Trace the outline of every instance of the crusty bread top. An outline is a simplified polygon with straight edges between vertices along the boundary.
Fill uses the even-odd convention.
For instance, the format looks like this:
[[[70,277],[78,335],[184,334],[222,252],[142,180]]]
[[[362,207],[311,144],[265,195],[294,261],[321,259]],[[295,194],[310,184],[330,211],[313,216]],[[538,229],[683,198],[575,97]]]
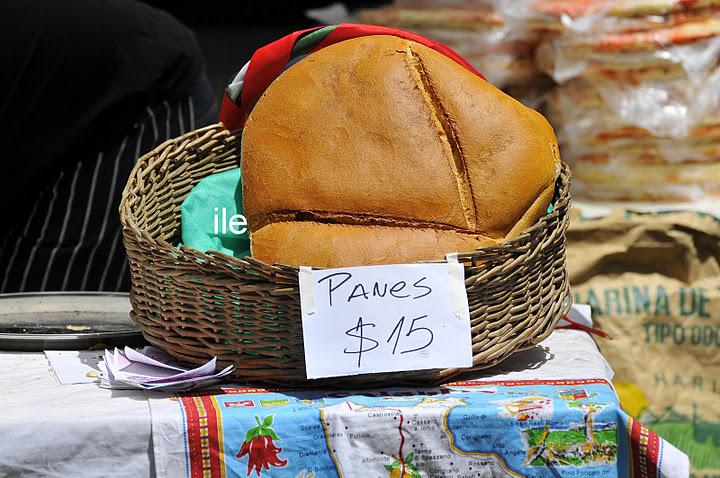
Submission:
[[[242,147],[244,206],[251,232],[271,223],[304,220],[319,222],[452,229],[496,239],[505,238],[509,232],[525,229],[544,213],[559,166],[556,137],[546,120],[444,55],[415,42],[392,36],[376,35],[347,40],[318,50],[289,68],[272,83],[255,106],[244,128]]]

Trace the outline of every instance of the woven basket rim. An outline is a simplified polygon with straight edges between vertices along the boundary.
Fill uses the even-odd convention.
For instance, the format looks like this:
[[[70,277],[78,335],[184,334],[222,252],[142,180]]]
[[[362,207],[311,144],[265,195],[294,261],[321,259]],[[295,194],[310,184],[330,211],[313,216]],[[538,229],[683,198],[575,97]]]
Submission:
[[[201,133],[214,133],[220,128],[226,131],[228,135],[234,137],[242,134],[242,130],[229,131],[219,123],[194,130],[176,138],[170,139],[164,142],[138,159],[130,174],[129,179],[124,188],[119,209],[121,223],[124,231],[132,233],[137,239],[152,242],[165,253],[176,254],[187,251],[200,258],[210,261],[219,259],[237,267],[242,268],[256,264],[271,268],[276,267],[287,269],[299,270],[299,267],[278,263],[269,264],[249,256],[240,259],[218,251],[203,252],[186,245],[176,246],[161,238],[155,238],[137,226],[134,216],[128,202],[129,195],[139,171],[147,169],[146,160],[157,156],[156,151],[171,145],[178,145],[192,138],[196,138],[185,147],[192,147],[194,143],[202,143],[206,135]],[[553,210],[548,214],[544,215],[514,238],[503,241],[496,245],[483,247],[469,251],[457,251],[458,256],[470,255],[499,248],[518,246],[526,244],[530,236],[544,227],[544,222],[556,218],[564,207],[570,205],[569,183],[571,174],[569,166],[563,160],[555,180],[556,184],[560,182],[557,193],[557,198],[553,203]],[[442,259],[432,261],[420,261],[417,263],[445,262]]]

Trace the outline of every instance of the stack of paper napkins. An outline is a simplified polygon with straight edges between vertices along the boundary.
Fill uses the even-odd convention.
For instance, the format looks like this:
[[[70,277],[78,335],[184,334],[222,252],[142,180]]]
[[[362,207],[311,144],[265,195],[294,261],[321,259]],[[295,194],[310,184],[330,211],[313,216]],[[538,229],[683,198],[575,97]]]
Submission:
[[[215,383],[221,378],[231,373],[233,366],[229,366],[216,373],[216,357],[198,367],[190,369],[181,366],[166,353],[156,348],[148,346],[139,351],[126,346],[124,351],[116,348],[112,351],[105,349],[104,360],[99,362],[100,376],[100,383],[101,388],[118,389],[136,389],[174,391],[195,389]]]

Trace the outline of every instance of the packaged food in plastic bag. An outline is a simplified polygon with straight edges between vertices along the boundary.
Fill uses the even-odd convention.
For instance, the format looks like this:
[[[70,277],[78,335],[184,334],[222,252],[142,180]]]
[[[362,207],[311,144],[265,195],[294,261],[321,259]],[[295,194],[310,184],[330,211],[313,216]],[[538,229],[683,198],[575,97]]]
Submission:
[[[502,17],[508,27],[518,32],[532,32],[546,38],[562,35],[583,35],[595,33],[622,32],[649,30],[660,27],[667,27],[693,21],[700,21],[716,14],[720,8],[720,0],[700,0],[696,1],[678,0],[515,0],[490,0]],[[471,3],[460,0],[454,4]]]
[[[683,92],[681,86],[687,84],[687,80],[661,84],[665,91],[676,90],[685,94],[686,105],[678,105],[674,108],[665,106],[662,101],[652,99],[625,89],[629,85],[605,83],[600,86],[585,79],[578,78],[556,88],[549,97],[546,112],[557,133],[563,152],[563,158],[572,165],[575,179],[575,192],[578,196],[597,200],[690,201],[720,196],[720,115],[717,108],[717,98],[704,98],[701,91],[694,100],[690,90]],[[627,95],[624,102],[618,99],[623,95]]]
[[[411,29],[421,28],[426,29],[448,29],[456,31],[487,32],[502,32],[504,25],[503,19],[495,10],[493,6],[487,3],[481,3],[470,5],[437,4],[437,2],[424,2],[420,3],[402,2],[397,4],[359,11],[358,15],[361,20],[369,23]]]
[[[661,141],[670,146],[670,139],[720,139],[720,68],[696,82],[684,80],[648,82],[636,85],[619,82],[607,83],[597,83],[579,78],[557,87],[548,97],[547,114],[564,142],[599,144],[627,139],[634,140],[647,139],[649,145]]]
[[[614,33],[609,31],[597,34],[563,36],[544,43],[538,48],[537,59],[540,68],[561,83],[575,77],[581,76],[603,80],[620,80],[636,84],[648,80],[683,78],[693,79],[706,74],[717,66],[720,58],[720,15],[697,22],[690,22],[670,27],[664,26],[650,30]]]
[[[574,194],[579,197],[602,201],[670,201],[677,202],[696,201],[715,196],[720,198],[720,162],[707,163],[663,163],[655,164],[635,163],[627,161],[611,160],[606,163],[587,161],[583,158],[575,158],[573,162]]]
[[[552,84],[539,69],[535,60],[535,51],[541,39],[538,35],[522,36],[516,35],[507,26],[491,2],[450,0],[432,1],[404,0],[392,5],[357,12],[359,22],[378,24],[410,30],[442,43],[456,51],[483,73],[487,79],[530,106],[537,107]]]

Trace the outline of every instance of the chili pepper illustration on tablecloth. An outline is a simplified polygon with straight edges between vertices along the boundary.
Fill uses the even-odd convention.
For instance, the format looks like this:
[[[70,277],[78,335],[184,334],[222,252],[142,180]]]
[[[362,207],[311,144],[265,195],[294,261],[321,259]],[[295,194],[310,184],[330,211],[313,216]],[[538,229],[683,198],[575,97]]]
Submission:
[[[236,456],[239,460],[248,454],[248,459],[247,476],[250,476],[254,467],[257,476],[260,477],[263,468],[268,471],[270,466],[277,467],[284,467],[288,464],[288,460],[279,458],[282,449],[275,446],[274,442],[280,439],[271,427],[274,419],[274,415],[269,415],[264,418],[262,423],[257,415],[255,418],[257,426],[249,429],[246,434],[244,442]]]

